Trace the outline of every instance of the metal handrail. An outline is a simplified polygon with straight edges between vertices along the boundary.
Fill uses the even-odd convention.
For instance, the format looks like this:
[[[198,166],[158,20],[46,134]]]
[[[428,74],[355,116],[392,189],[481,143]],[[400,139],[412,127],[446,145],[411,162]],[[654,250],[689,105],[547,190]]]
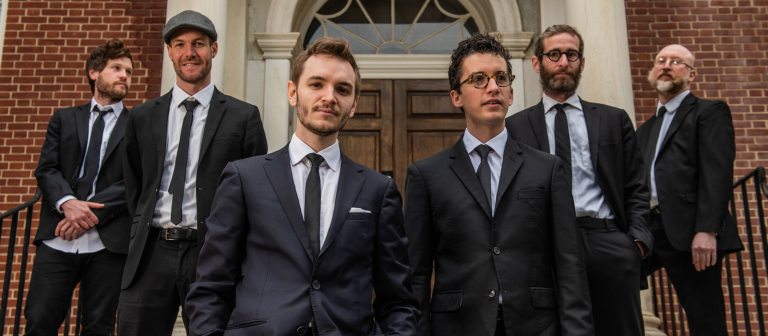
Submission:
[[[2,213],[0,216],[0,220],[10,217],[15,214],[35,204],[41,198],[42,194],[39,188],[37,188],[32,198],[22,204]]]

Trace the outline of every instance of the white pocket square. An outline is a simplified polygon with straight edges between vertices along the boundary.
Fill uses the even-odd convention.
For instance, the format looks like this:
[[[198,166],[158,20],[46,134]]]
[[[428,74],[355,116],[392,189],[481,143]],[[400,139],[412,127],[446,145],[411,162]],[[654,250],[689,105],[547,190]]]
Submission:
[[[364,209],[356,207],[352,207],[349,212],[350,213],[371,213],[371,211]]]

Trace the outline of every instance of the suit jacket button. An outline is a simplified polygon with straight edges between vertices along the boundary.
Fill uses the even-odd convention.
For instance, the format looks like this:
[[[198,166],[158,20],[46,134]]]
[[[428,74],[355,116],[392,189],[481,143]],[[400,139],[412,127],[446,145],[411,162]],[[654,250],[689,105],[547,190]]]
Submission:
[[[494,298],[496,295],[495,290],[490,290],[490,291],[488,295],[489,298]]]
[[[304,336],[306,333],[306,327],[302,325],[298,327],[297,326],[296,332],[298,336]]]
[[[319,290],[320,288],[320,284],[318,280],[313,280],[311,284],[311,287],[316,290]]]
[[[492,248],[494,254],[499,255],[501,253],[501,249],[499,247],[495,246],[494,245],[493,250]]]

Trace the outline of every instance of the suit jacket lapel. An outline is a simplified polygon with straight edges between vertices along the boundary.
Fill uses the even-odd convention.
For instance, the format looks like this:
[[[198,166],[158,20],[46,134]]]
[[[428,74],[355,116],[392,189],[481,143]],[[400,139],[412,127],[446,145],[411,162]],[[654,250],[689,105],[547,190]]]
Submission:
[[[202,139],[199,158],[204,158],[207,150],[213,138],[225,112],[226,112],[226,97],[215,88],[212,96]]]
[[[671,135],[675,133],[678,130],[686,116],[693,109],[697,99],[696,97],[689,93],[689,95],[685,97],[678,108],[668,129],[664,137],[663,141],[659,150],[659,155],[660,155],[669,139]],[[663,122],[663,119],[657,119],[661,122]]]
[[[102,162],[106,161],[109,156],[113,153],[119,143],[122,139],[125,132],[125,125],[127,121],[127,115],[129,111],[125,108],[120,115],[118,119],[110,136],[107,147]]]
[[[309,244],[309,236],[303,218],[298,198],[295,192],[295,187],[293,182],[292,171],[290,167],[290,157],[287,145],[275,153],[269,154],[265,157],[266,162],[264,166],[265,173],[270,182],[287,218],[291,226],[298,238],[307,256],[311,260],[315,260]]]
[[[335,207],[330,227],[324,243],[321,249],[320,254],[322,255],[325,250],[331,245],[345,221],[346,217],[359,194],[363,185],[364,181],[363,169],[342,154],[341,159],[339,182],[336,195]]]
[[[588,102],[581,100],[587,131],[589,146],[591,161],[594,169],[597,170],[597,160],[599,153],[599,146],[601,115],[600,111],[597,110],[596,106]]]
[[[511,135],[507,141],[503,158],[502,165],[497,193],[495,201],[497,207],[504,194],[513,180],[516,174],[523,163],[523,158],[520,154],[522,153],[521,149],[516,141],[512,140]]]
[[[162,168],[165,156],[168,132],[168,121],[172,96],[171,91],[161,97],[155,102],[154,111],[152,112],[153,138],[156,148],[156,154],[158,166],[158,171],[162,173]]]
[[[492,219],[491,209],[481,185],[477,177],[461,137],[454,147],[454,153],[450,157],[451,160],[450,167],[481,207],[488,217],[490,219]]]
[[[89,122],[90,104],[89,104],[79,106],[76,114],[76,121],[77,135],[79,140],[80,148],[80,153],[81,157],[78,162],[82,165],[82,161],[87,147],[89,128]]]
[[[528,116],[531,128],[532,129],[538,143],[538,149],[545,152],[550,153],[547,128],[545,117],[545,113],[544,109],[543,102],[540,101],[536,106],[532,107]]]

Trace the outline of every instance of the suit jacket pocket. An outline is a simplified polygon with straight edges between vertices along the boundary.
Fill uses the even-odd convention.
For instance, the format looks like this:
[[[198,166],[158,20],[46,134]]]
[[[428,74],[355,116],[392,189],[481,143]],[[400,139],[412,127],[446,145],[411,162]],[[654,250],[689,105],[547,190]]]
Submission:
[[[535,287],[531,287],[530,290],[531,299],[531,303],[534,308],[556,308],[557,304],[553,290],[550,288]]]
[[[519,191],[518,194],[518,199],[543,199],[547,197],[547,191],[541,188],[527,188],[529,189],[524,189]]]
[[[372,216],[372,213],[353,212],[349,212],[346,217],[345,220],[370,220]]]
[[[227,330],[238,329],[265,324],[267,320],[261,319],[247,319],[249,320],[231,321],[229,322],[227,326]]]
[[[458,311],[462,307],[463,299],[463,292],[442,292],[440,293],[434,293],[431,303],[431,309],[433,313],[440,312],[447,312]]]

